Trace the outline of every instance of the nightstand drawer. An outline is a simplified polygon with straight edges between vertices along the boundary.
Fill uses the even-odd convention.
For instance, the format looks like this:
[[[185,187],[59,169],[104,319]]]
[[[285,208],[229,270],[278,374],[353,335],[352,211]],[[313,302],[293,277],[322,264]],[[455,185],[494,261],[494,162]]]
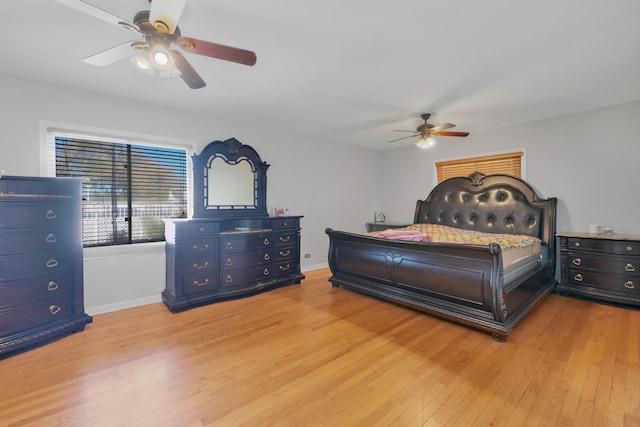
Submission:
[[[605,271],[614,274],[640,275],[640,260],[629,258],[617,257],[593,256],[585,254],[578,254],[570,253],[567,258],[568,263],[570,267],[578,268],[585,270],[592,270]]]
[[[570,283],[582,286],[590,286],[607,290],[632,294],[640,297],[640,278],[626,276],[588,272],[581,270],[569,270],[569,281]]]
[[[634,241],[623,241],[600,239],[568,238],[567,241],[567,247],[569,250],[592,251],[603,252],[612,254],[627,255],[640,255],[640,242]]]

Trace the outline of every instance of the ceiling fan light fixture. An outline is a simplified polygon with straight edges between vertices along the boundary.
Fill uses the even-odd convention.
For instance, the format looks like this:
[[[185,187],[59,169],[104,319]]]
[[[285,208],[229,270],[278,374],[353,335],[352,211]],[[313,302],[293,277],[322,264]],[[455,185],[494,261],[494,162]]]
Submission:
[[[148,54],[145,52],[141,52],[130,59],[131,63],[139,70],[148,74],[153,74],[154,70],[152,64],[148,58]]]
[[[430,135],[426,136],[424,136],[419,138],[416,142],[416,146],[424,150],[433,147],[436,143],[436,141],[434,137]]]
[[[173,57],[170,53],[168,47],[161,43],[155,43],[151,49],[149,57],[151,62],[156,69],[163,70],[169,70],[175,67]]]

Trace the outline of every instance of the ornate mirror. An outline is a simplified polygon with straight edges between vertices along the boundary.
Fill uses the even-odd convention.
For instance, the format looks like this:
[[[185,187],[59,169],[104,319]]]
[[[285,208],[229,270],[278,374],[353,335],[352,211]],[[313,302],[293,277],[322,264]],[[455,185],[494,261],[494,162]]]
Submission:
[[[266,206],[266,172],[269,165],[261,160],[259,155],[251,146],[242,144],[233,137],[224,141],[213,141],[204,148],[200,154],[192,156],[194,183],[194,218],[231,217],[268,217]]]

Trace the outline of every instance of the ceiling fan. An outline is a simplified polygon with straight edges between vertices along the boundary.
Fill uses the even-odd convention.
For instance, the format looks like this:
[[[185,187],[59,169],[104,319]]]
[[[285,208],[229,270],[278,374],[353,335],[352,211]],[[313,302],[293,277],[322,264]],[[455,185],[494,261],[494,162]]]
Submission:
[[[413,137],[419,137],[415,144],[420,148],[425,149],[435,145],[435,136],[444,136],[465,137],[469,135],[469,132],[456,132],[444,131],[448,129],[455,127],[455,125],[450,123],[445,123],[441,125],[435,126],[429,123],[428,120],[432,114],[429,113],[425,113],[421,115],[424,123],[418,126],[415,131],[405,130],[393,130],[397,132],[411,132],[412,135],[388,141],[390,143]]]
[[[129,41],[85,58],[84,61],[92,65],[105,66],[129,58],[139,69],[150,74],[155,72],[164,77],[180,76],[191,89],[203,88],[206,84],[179,50],[172,48],[177,47],[186,52],[251,66],[256,63],[256,54],[250,51],[183,36],[177,25],[187,0],[152,0],[150,9],[137,12],[131,22],[81,0],[55,0],[58,2],[93,17],[137,33],[143,37],[144,41]]]

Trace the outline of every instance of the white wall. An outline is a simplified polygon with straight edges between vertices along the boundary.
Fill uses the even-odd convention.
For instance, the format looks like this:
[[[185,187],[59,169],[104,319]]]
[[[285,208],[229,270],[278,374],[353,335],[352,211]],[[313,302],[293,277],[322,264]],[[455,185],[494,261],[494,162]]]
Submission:
[[[434,186],[433,168],[435,161],[466,156],[470,157],[495,152],[513,151],[524,148],[526,153],[526,178],[536,189],[541,197],[558,197],[558,231],[577,231],[588,232],[589,224],[599,224],[613,227],[615,233],[640,234],[640,190],[636,187],[640,180],[640,140],[638,136],[638,120],[640,116],[640,102],[633,102],[529,123],[484,133],[472,133],[468,138],[440,138],[436,147],[423,151],[411,146],[383,153],[381,173],[382,204],[389,220],[409,221],[413,219],[416,200],[425,198]]]
[[[42,122],[60,123],[173,140],[194,142],[199,152],[208,142],[233,137],[254,147],[265,161],[269,163],[267,204],[271,206],[278,204],[289,209],[291,214],[302,215],[301,253],[312,255],[301,259],[303,271],[327,265],[328,239],[324,231],[327,227],[361,232],[379,203],[376,185],[380,152],[342,145],[305,136],[291,134],[143,103],[0,74],[0,128],[3,134],[0,143],[0,167],[7,175],[40,176],[40,127]],[[85,249],[85,305],[89,313],[97,313],[160,300],[160,294],[164,287],[164,245],[156,243],[118,247]]]

